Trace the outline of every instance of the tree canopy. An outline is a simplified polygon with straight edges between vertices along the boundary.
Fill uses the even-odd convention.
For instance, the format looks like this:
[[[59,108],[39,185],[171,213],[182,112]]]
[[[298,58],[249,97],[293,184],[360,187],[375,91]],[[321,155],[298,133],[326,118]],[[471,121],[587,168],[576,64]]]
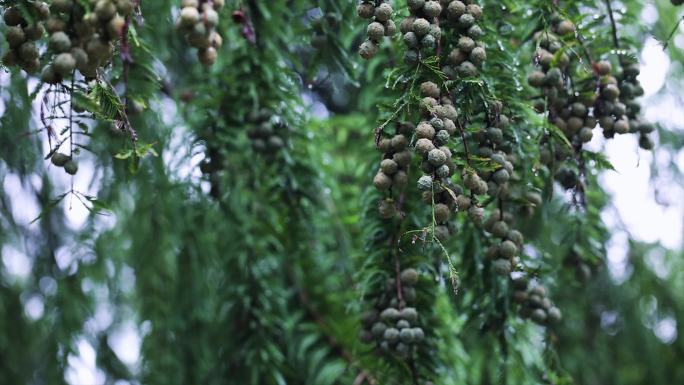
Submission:
[[[684,300],[682,248],[643,240],[621,221],[617,190],[637,187],[611,185],[607,176],[617,173],[613,154],[631,154],[650,177],[645,189],[661,206],[683,206],[682,127],[679,96],[684,64],[680,1],[418,0],[307,1],[303,0],[0,0],[0,56],[0,331],[0,384],[270,384],[353,385],[417,384],[668,384],[684,382]],[[643,61],[650,43],[671,65],[663,71],[664,84],[655,84]]]

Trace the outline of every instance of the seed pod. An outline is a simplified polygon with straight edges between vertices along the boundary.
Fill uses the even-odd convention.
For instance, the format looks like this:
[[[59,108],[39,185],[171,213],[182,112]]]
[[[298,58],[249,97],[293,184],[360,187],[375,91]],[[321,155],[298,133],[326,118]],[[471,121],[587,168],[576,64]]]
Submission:
[[[511,230],[507,233],[506,238],[511,241],[515,244],[519,246],[522,246],[524,239],[522,233],[516,230]]]
[[[94,11],[98,18],[103,21],[107,21],[111,19],[115,15],[116,11],[116,7],[111,0],[98,0],[95,6]]]
[[[404,34],[403,39],[404,42],[407,47],[412,48],[418,48],[419,44],[419,40],[417,36],[414,32],[408,32]],[[407,56],[408,54],[413,51],[407,51]]]
[[[78,169],[78,164],[72,160],[70,159],[65,163],[63,167],[66,172],[71,175],[75,175],[77,173]]]
[[[380,313],[380,318],[386,321],[390,321],[394,322],[400,318],[400,313],[397,309],[393,308],[387,308]]]
[[[469,28],[475,23],[475,19],[473,15],[467,13],[460,16],[457,23],[458,27],[465,30]]]
[[[24,20],[18,8],[14,7],[10,7],[5,10],[3,17],[4,22],[9,26],[19,26]]]
[[[432,53],[436,47],[437,42],[435,37],[432,35],[424,35],[420,42],[421,48],[421,53],[428,55]]]
[[[528,293],[524,291],[515,290],[513,294],[513,301],[519,304],[522,304],[528,301]]]
[[[360,3],[357,7],[357,12],[358,16],[365,19],[369,19],[373,17],[375,13],[375,6],[371,3]]]
[[[376,55],[379,49],[377,45],[371,41],[366,41],[360,45],[359,52],[360,56],[364,59],[370,59]]]
[[[414,12],[419,10],[423,8],[425,4],[425,0],[408,0],[407,3],[409,9]]]
[[[376,188],[381,191],[385,191],[387,190],[391,187],[392,183],[392,179],[388,176],[382,172],[378,172],[374,178],[373,183]]]
[[[531,313],[531,317],[534,322],[539,324],[543,324],[545,323],[547,319],[547,315],[545,311],[541,309],[536,309]]]
[[[413,22],[414,22],[416,18],[412,16],[411,16],[402,20],[400,24],[399,29],[402,34],[405,34],[409,32],[412,32],[413,28]]]
[[[62,76],[66,76],[71,75],[76,66],[76,61],[74,57],[69,53],[61,53],[55,57],[53,64],[56,73]]]
[[[46,31],[45,28],[42,23],[38,23],[40,24],[33,24],[28,26],[24,28],[24,32],[26,36],[27,39],[30,40],[35,41],[41,39],[44,35]]]
[[[414,338],[414,341],[418,342],[423,340],[425,336],[423,329],[419,327],[416,327],[412,329],[412,330]]]
[[[450,210],[448,206],[442,203],[439,203],[435,205],[434,209],[434,213],[435,221],[438,223],[444,223],[448,221],[449,220]]]
[[[422,18],[417,18],[413,23],[412,29],[415,34],[419,37],[422,37],[429,33],[430,28],[430,24],[427,20]]]
[[[435,146],[430,139],[422,138],[416,142],[416,151],[420,154],[424,156],[426,155],[431,151],[435,149]]]
[[[421,122],[416,129],[416,135],[417,137],[422,139],[423,138],[429,140],[429,141],[433,139],[435,134],[435,128],[427,122]]]
[[[15,26],[11,26],[7,28],[6,35],[6,39],[10,47],[13,48],[21,46],[26,40],[26,36],[23,29],[20,27]]]
[[[394,160],[390,159],[383,159],[380,166],[383,173],[389,176],[390,176],[396,173],[398,169],[398,165]]]
[[[380,217],[384,219],[390,219],[395,216],[397,212],[396,207],[393,200],[389,199],[385,199],[380,202],[378,209]]]
[[[447,164],[440,166],[436,171],[437,176],[441,178],[448,178],[451,174],[451,170]]]
[[[383,25],[381,23],[377,22],[373,22],[368,25],[367,30],[367,35],[370,40],[377,42],[381,40],[385,35],[385,29]]]
[[[401,167],[405,167],[409,165],[411,162],[412,156],[410,151],[406,150],[403,151],[399,152],[398,152],[394,154],[392,159]]]
[[[512,258],[517,255],[518,251],[518,249],[515,243],[509,240],[505,240],[507,241],[502,242],[499,249],[500,252],[503,257],[508,259]]]
[[[395,328],[388,328],[384,331],[383,335],[384,341],[385,339],[388,343],[392,344],[396,343],[399,339],[399,337],[400,331]]]
[[[547,314],[549,322],[553,323],[557,323],[561,321],[562,317],[561,310],[556,307],[552,307],[548,310]]]
[[[482,14],[482,10],[480,6],[476,4],[468,4],[467,9],[468,14],[472,15],[475,19],[479,20],[481,18]]]
[[[39,52],[35,44],[31,42],[24,42],[19,48],[19,56],[22,60],[26,62],[30,62],[38,59]]]
[[[464,195],[458,195],[456,199],[456,204],[458,211],[465,211],[471,208],[471,199],[468,197]]]
[[[442,8],[439,2],[437,1],[431,0],[426,2],[423,8],[423,13],[430,18],[434,18],[440,15]]]
[[[476,47],[470,52],[469,59],[470,61],[477,66],[481,66],[486,60],[486,58],[487,58],[485,49],[482,47]]]
[[[571,21],[567,20],[563,20],[558,24],[556,32],[560,35],[567,35],[575,32],[575,26]]]
[[[629,132],[629,125],[628,121],[627,121],[623,119],[616,121],[613,126],[613,130],[617,133],[620,134],[624,134],[628,132]]]
[[[434,149],[428,152],[428,158],[427,158],[430,163],[435,166],[440,166],[444,164],[446,162],[447,158],[444,152],[439,149]]]
[[[642,134],[641,133],[639,140],[639,145],[642,149],[647,150],[651,150],[653,149],[655,144],[654,145],[653,139],[646,135]]]
[[[499,238],[505,238],[509,230],[509,228],[505,221],[498,221],[493,224],[491,231],[491,233],[495,236]]]
[[[399,134],[394,136],[391,140],[391,148],[396,152],[402,151],[402,150],[406,149],[408,145],[408,141],[406,137],[401,134]]]
[[[441,225],[439,226],[435,226],[434,231],[434,237],[438,239],[439,241],[443,242],[447,240],[450,236],[450,232],[447,226]]]
[[[433,184],[432,179],[433,178],[428,175],[424,175],[419,178],[418,183],[418,189],[422,191],[428,191],[432,190]]]
[[[402,284],[406,285],[411,286],[415,285],[418,281],[419,277],[419,274],[417,270],[413,268],[409,268],[403,270],[400,275],[400,279]]]
[[[403,343],[408,344],[414,342],[414,337],[413,330],[409,328],[405,328],[400,330],[400,339]]]
[[[377,7],[375,8],[374,15],[376,19],[377,20],[381,22],[385,22],[389,20],[391,18],[393,10],[390,4],[388,3],[382,3]]]
[[[43,68],[43,69],[41,73],[41,81],[48,84],[56,84],[60,82],[62,77],[58,75],[55,71],[52,65],[48,65]],[[59,166],[63,166],[63,164],[56,164],[53,159],[53,163],[54,163]]]
[[[217,58],[218,53],[214,47],[209,47],[202,49],[198,50],[198,56],[199,60],[202,64],[206,66],[210,66],[214,64]]]
[[[381,322],[376,322],[372,325],[371,332],[374,337],[382,337],[387,329],[387,327],[385,323]]]
[[[417,296],[415,288],[409,287],[403,287],[402,289],[403,293],[403,297],[406,302],[409,303],[413,303],[416,299]]]
[[[71,159],[68,155],[59,152],[55,152],[51,157],[51,161],[55,166],[62,167]]]
[[[420,91],[422,96],[426,96],[431,97],[436,99],[440,97],[440,90],[438,85],[433,82],[427,81],[429,82],[425,82],[420,85]]]
[[[388,138],[382,138],[378,143],[378,150],[383,153],[387,153],[390,152],[391,148],[391,140]]]
[[[465,61],[456,67],[456,71],[459,76],[464,77],[474,77],[478,75],[478,71],[476,67],[472,63],[468,61]]]
[[[475,47],[475,42],[472,38],[465,36],[461,36],[458,41],[457,45],[459,50],[463,52],[468,53],[472,51]]]
[[[613,101],[617,99],[620,94],[619,88],[616,85],[612,84],[607,84],[603,89],[601,94],[604,97],[608,100]]]
[[[583,143],[586,143],[591,141],[593,137],[593,132],[591,128],[587,127],[583,127],[578,134],[578,136]]]
[[[527,79],[529,84],[534,87],[541,87],[544,85],[545,75],[543,72],[539,71],[535,71],[529,74]]]
[[[68,35],[62,31],[58,31],[50,36],[49,45],[50,49],[57,53],[61,53],[69,51],[71,47],[71,41]]]
[[[509,181],[510,176],[507,170],[505,169],[501,169],[497,171],[493,174],[493,179],[497,184],[501,184],[500,185],[505,183]]]
[[[458,114],[456,108],[452,105],[441,105],[435,111],[438,116],[443,120],[448,119],[454,121],[458,118]],[[444,123],[444,127],[446,130],[446,123]]]
[[[409,307],[405,307],[400,311],[399,318],[403,319],[409,322],[415,322],[417,319],[418,314],[415,308]]]
[[[404,188],[408,183],[408,176],[406,172],[400,170],[393,176],[392,180],[392,184],[398,188]]]
[[[511,270],[512,270],[512,266],[510,261],[505,259],[496,259],[493,264],[495,272],[499,275],[505,276],[506,275],[510,274]]]
[[[433,118],[432,118],[429,123],[435,130],[436,131],[442,130],[444,128],[444,124],[443,120],[437,117]],[[441,107],[443,106],[439,106],[437,107]]]
[[[610,62],[606,61],[600,61],[595,64],[595,69],[597,70],[598,74],[603,76],[608,75],[612,72],[612,66]]]

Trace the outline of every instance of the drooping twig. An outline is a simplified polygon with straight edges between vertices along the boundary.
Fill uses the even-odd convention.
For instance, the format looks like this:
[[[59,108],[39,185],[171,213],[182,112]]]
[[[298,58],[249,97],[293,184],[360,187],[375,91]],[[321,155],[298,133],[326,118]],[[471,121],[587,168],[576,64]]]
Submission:
[[[663,50],[667,49],[674,35],[679,28],[680,23],[684,20],[684,14],[677,22],[673,27],[668,36],[666,40],[662,43],[663,47]]]
[[[456,125],[457,123],[459,129],[462,142],[464,146],[464,150],[466,158],[466,162],[469,167],[472,167],[471,164],[470,156],[468,146],[465,135],[465,131],[463,123],[458,119],[456,119]]]
[[[620,48],[619,39],[617,33],[617,25],[615,20],[611,2],[610,0],[604,0],[605,3],[607,7],[610,21],[611,22],[611,26],[612,36],[615,48]]]
[[[128,34],[133,15],[132,13],[126,17],[121,33],[121,38],[120,57],[122,61],[123,69],[124,96],[123,101],[123,113],[126,127],[130,134],[133,142],[136,142],[138,138],[137,133],[133,128],[129,121],[128,114],[130,101],[129,98],[129,76],[130,68],[134,61],[130,49]],[[135,0],[134,5],[134,9],[139,9],[141,0]]]

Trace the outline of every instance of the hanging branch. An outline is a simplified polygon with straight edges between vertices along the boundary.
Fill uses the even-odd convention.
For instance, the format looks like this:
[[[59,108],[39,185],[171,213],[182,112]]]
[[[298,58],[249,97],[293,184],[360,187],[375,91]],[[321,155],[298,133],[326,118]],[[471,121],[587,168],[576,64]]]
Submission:
[[[608,10],[609,17],[611,24],[611,29],[613,41],[615,48],[620,48],[619,40],[617,32],[617,25],[615,20],[611,2],[610,0],[604,0]]]
[[[666,50],[670,43],[677,30],[678,30],[680,25],[683,20],[684,22],[684,14],[675,24],[669,34],[665,42],[662,42],[663,48],[663,50]]]
[[[134,64],[134,60],[130,51],[129,38],[129,32],[130,26],[134,13],[126,17],[124,25],[121,32],[121,39],[120,56],[122,61],[123,69],[124,94],[123,103],[123,116],[126,128],[129,133],[134,144],[138,139],[137,133],[131,124],[128,115],[130,106],[129,91],[129,74],[131,65]],[[141,0],[135,0],[134,4],[134,8],[140,12],[140,6]],[[138,19],[139,24],[143,22]]]

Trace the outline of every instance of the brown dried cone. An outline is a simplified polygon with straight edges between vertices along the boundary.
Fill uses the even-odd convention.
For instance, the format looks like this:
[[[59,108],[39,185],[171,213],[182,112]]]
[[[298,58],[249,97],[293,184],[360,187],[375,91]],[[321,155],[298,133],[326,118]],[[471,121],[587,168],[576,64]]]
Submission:
[[[453,26],[456,32],[456,44],[450,48],[447,63],[442,69],[447,76],[451,79],[459,77],[475,77],[479,75],[479,69],[486,61],[487,57],[485,44],[481,39],[484,35],[483,31],[477,23],[483,16],[482,9],[471,1],[450,1],[444,9],[442,16],[449,25]]]
[[[487,232],[491,234],[492,238],[492,243],[488,248],[486,252],[487,258],[492,261],[495,272],[500,275],[508,275],[518,263],[520,251],[522,250],[524,239],[522,233],[513,229],[514,219],[513,215],[507,212],[501,213],[500,209],[495,209],[485,222],[484,227]]]
[[[223,38],[216,30],[219,20],[219,11],[224,5],[224,1],[198,0],[183,0],[181,5],[182,7],[179,16],[176,21],[176,27],[185,37],[189,44],[193,47],[198,49],[197,53],[200,63],[206,66],[210,66],[214,64],[218,55],[218,49],[223,45]]]
[[[373,58],[377,53],[382,42],[386,36],[391,37],[396,34],[396,26],[392,18],[393,10],[390,4],[382,1],[376,7],[376,1],[368,0],[364,0],[357,6],[357,12],[358,16],[364,19],[368,19],[369,23],[366,30],[367,40],[360,45],[359,50],[359,54],[362,58],[367,60]]]
[[[528,83],[533,87],[540,89],[543,100],[539,100],[535,106],[538,112],[549,111],[549,122],[563,132],[573,148],[562,145],[552,146],[547,142],[543,142],[540,151],[540,160],[542,164],[550,165],[554,163],[554,157],[561,164],[572,156],[574,150],[593,139],[593,128],[599,123],[604,129],[604,134],[609,137],[613,136],[616,121],[618,130],[623,133],[630,126],[623,115],[625,111],[624,104],[616,103],[619,93],[614,79],[610,74],[613,68],[609,62],[601,61],[593,64],[596,79],[600,79],[599,92],[596,94],[596,82],[589,82],[585,90],[570,89],[565,78],[570,60],[566,53],[559,53],[562,46],[563,35],[574,39],[575,26],[567,20],[558,20],[553,28],[559,35],[550,32],[538,33],[536,39],[540,48],[536,51],[534,59],[539,68],[528,75]],[[572,189],[577,187],[582,183],[574,166],[567,164],[556,169],[555,177],[564,188]],[[559,60],[554,59],[557,55]]]
[[[97,76],[97,70],[107,65],[111,59],[114,51],[114,43],[121,39],[126,17],[130,16],[133,11],[133,0],[101,0],[93,1],[93,6],[90,12],[78,2],[67,0],[52,1],[50,15],[45,24],[49,35],[48,51],[52,56],[52,61],[42,70],[41,79],[47,83],[58,83],[72,74],[76,70],[86,77],[92,78]]]
[[[435,237],[441,241],[446,240],[454,231],[453,227],[448,224],[452,212],[462,209],[458,198],[462,195],[462,188],[453,184],[450,178],[458,170],[452,159],[452,153],[448,146],[452,136],[456,133],[456,127],[454,121],[458,116],[455,108],[448,97],[442,97],[440,89],[438,85],[430,81],[420,84],[420,91],[423,98],[421,104],[422,119],[416,128],[416,141],[414,145],[415,152],[421,159],[421,169],[424,174],[418,181],[418,189],[423,191],[423,199],[428,204],[434,204],[432,212],[435,223]]]
[[[273,111],[267,108],[263,108],[249,115],[248,120],[252,126],[246,133],[251,142],[253,150],[258,153],[270,155],[276,154],[285,147],[289,135],[290,129],[289,125],[284,121]]]
[[[39,1],[29,3],[28,11],[33,17],[34,22],[30,23],[22,14],[18,7],[8,7],[3,14],[3,19],[7,27],[5,38],[9,46],[9,49],[2,58],[3,64],[9,67],[13,66],[17,66],[29,73],[36,73],[40,68],[40,55],[38,47],[35,42],[43,37],[45,33],[44,22],[48,19],[50,12],[47,3]]]
[[[513,301],[521,305],[520,311],[520,315],[525,318],[530,318],[534,322],[543,326],[547,326],[559,323],[562,319],[562,314],[559,308],[556,307],[547,295],[547,291],[542,285],[531,286],[527,277],[523,275],[512,279],[511,282],[514,290],[512,296]]]
[[[626,106],[626,114],[629,119],[630,132],[639,134],[639,143],[640,147],[646,150],[651,150],[654,146],[653,140],[649,135],[656,129],[652,124],[644,121],[640,115],[641,105],[636,99],[644,95],[644,91],[637,78],[640,72],[640,70],[638,62],[632,62],[625,57],[621,57],[620,63],[621,71],[617,76],[620,93],[620,101]]]
[[[377,148],[383,154],[379,169],[373,180],[373,184],[378,190],[387,194],[387,198],[379,203],[379,210],[380,216],[384,219],[389,219],[393,218],[398,214],[396,209],[394,200],[391,197],[391,191],[395,191],[402,190],[408,183],[408,168],[411,162],[412,156],[408,148],[408,142],[414,131],[413,125],[409,123],[404,123],[397,126],[396,133],[392,136],[382,137],[378,142]]]
[[[404,360],[408,359],[415,353],[415,346],[425,338],[425,333],[419,325],[419,314],[415,307],[410,307],[416,301],[416,292],[415,285],[420,281],[420,274],[415,268],[408,268],[401,271],[398,278],[399,285],[396,278],[388,278],[384,290],[377,295],[373,302],[373,308],[362,315],[361,319],[363,328],[360,334],[360,339],[365,343],[374,343],[377,350],[381,352],[394,355]],[[399,287],[401,287],[401,301],[398,296]]]
[[[403,40],[408,49],[407,49],[404,60],[407,65],[415,65],[422,58],[434,55],[441,39],[441,29],[439,25],[439,19],[444,9],[440,2],[432,0],[426,1],[421,0],[419,1],[408,1],[410,16],[401,21],[399,28],[402,34]]]
[[[483,158],[489,158],[491,169],[480,172],[477,179],[473,181],[474,177],[468,178],[468,185],[476,194],[485,191],[491,196],[504,199],[508,196],[509,188],[509,180],[515,177],[514,163],[517,158],[512,152],[513,148],[510,144],[507,139],[509,127],[509,118],[505,115],[501,113],[503,106],[499,101],[492,103],[488,116],[490,123],[486,129],[478,131],[473,134],[473,138],[478,142],[477,155]],[[481,185],[486,184],[486,189]]]

